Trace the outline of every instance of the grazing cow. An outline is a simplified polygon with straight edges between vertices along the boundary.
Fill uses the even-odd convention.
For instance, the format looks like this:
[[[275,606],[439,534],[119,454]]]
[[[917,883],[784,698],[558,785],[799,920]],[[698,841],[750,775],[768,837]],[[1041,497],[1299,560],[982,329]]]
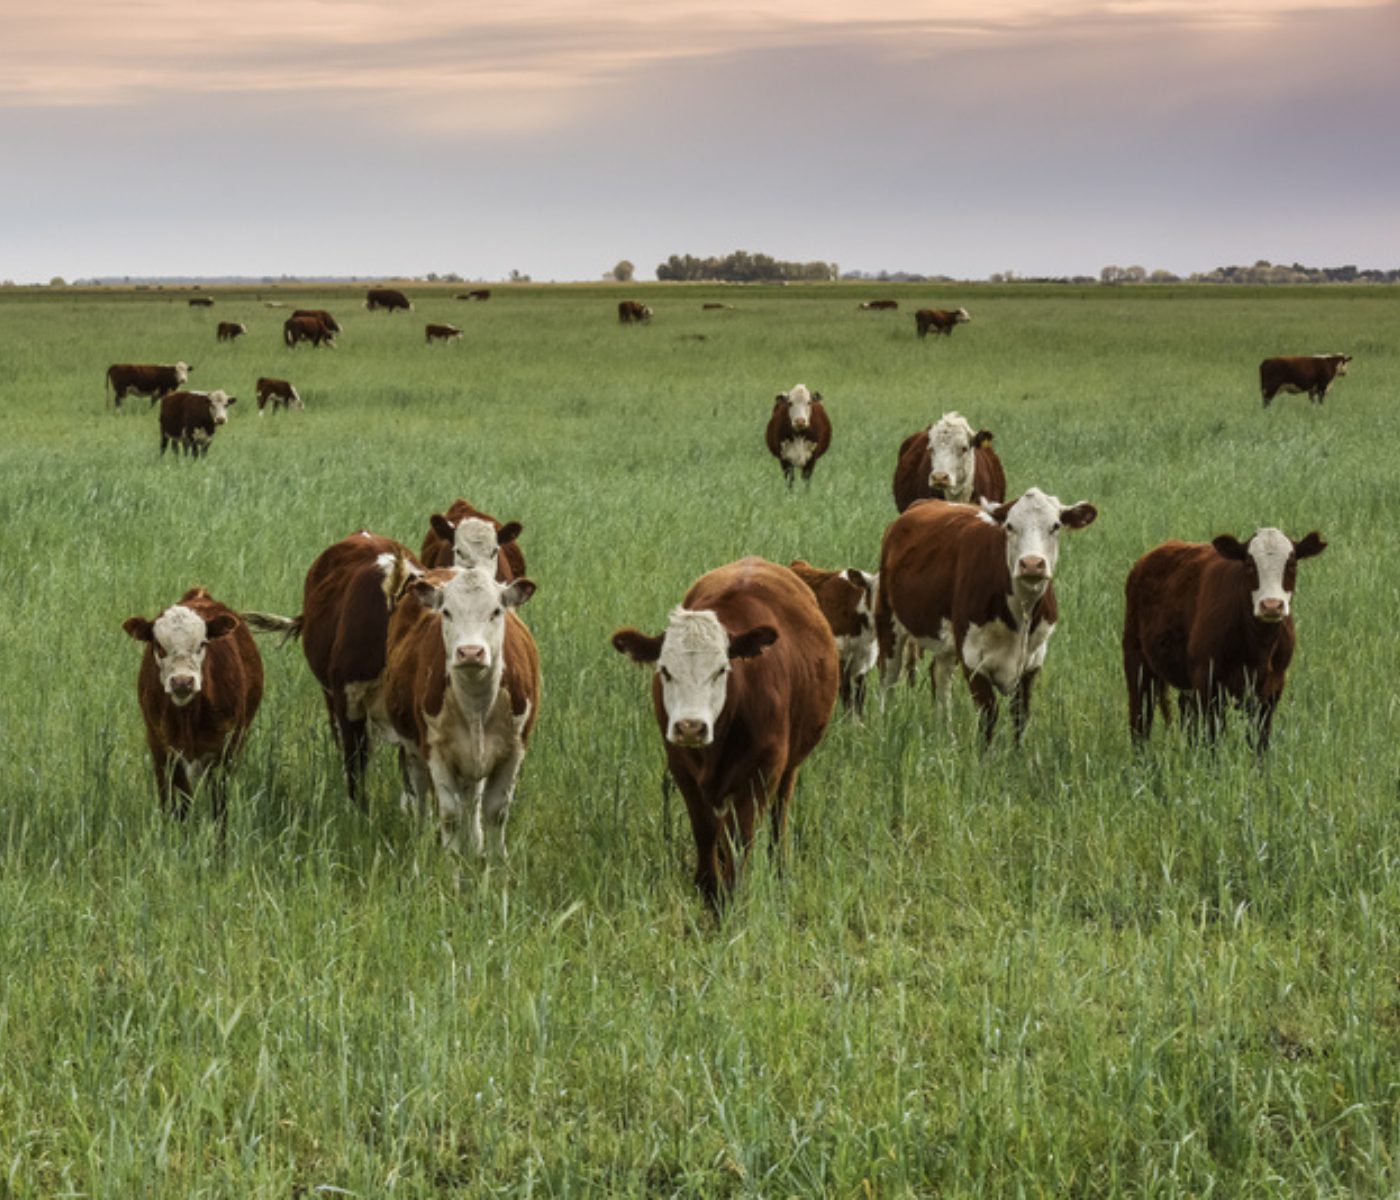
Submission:
[[[412,581],[389,622],[382,719],[375,710],[375,722],[402,748],[406,787],[404,805],[415,804],[420,814],[435,790],[443,845],[462,851],[466,824],[477,855],[485,855],[484,822],[494,857],[506,859],[505,825],[517,778],[538,713],[540,694],[539,656],[529,631],[514,611],[536,591],[532,580],[498,581],[490,568],[436,570]]]
[[[949,336],[956,325],[970,321],[970,316],[964,308],[952,311],[944,310],[921,309],[915,313],[917,333],[920,338],[925,337],[931,330],[935,333]]]
[[[1267,408],[1279,392],[1294,394],[1306,392],[1313,403],[1322,404],[1335,379],[1346,374],[1346,365],[1352,360],[1351,356],[1340,354],[1317,356],[1300,356],[1269,358],[1260,364],[1260,382],[1263,406]]]
[[[342,328],[332,314],[325,310],[296,309],[291,315],[295,317],[310,317],[317,318],[326,329],[333,335],[338,335],[342,332]]]
[[[217,327],[217,341],[232,341],[247,333],[246,323],[220,322]]]
[[[824,409],[822,394],[808,391],[805,385],[798,384],[789,391],[776,396],[765,434],[767,448],[779,462],[790,488],[793,483],[795,470],[800,468],[804,481],[810,481],[816,463],[829,449],[832,434],[830,420]]]
[[[1011,696],[1017,740],[1023,735],[1033,682],[1042,666],[1058,615],[1053,583],[1061,528],[1082,529],[1093,522],[1098,510],[1088,501],[1065,507],[1058,499],[1033,488],[1017,499],[988,511],[972,506],[930,500],[911,506],[887,528],[882,545],[875,619],[885,687],[896,682],[910,638],[932,653],[930,678],[935,697],[956,659],[980,711],[982,732],[990,743],[997,717],[996,692]]]
[[[877,662],[878,650],[873,616],[879,577],[855,568],[833,571],[821,570],[798,558],[789,567],[811,589],[836,641],[840,664],[840,697],[844,709],[853,711],[858,715],[863,712],[866,688],[865,677]]]
[[[859,305],[860,310],[877,311],[890,311],[897,310],[899,306],[897,301],[890,299],[883,299],[863,302]]]
[[[1193,724],[1204,716],[1208,738],[1215,739],[1227,698],[1249,709],[1251,736],[1260,752],[1267,749],[1272,721],[1296,642],[1292,611],[1297,561],[1320,554],[1327,545],[1316,531],[1295,542],[1275,528],[1262,528],[1244,543],[1230,535],[1217,536],[1211,544],[1166,541],[1136,561],[1127,578],[1123,657],[1129,700],[1130,729],[1135,742],[1142,743],[1151,733],[1154,707],[1160,704],[1165,718],[1168,687],[1178,689],[1182,720]]]
[[[525,558],[516,539],[523,530],[519,521],[513,521],[503,524],[491,515],[477,509],[464,499],[458,497],[444,514],[434,513],[430,519],[430,526],[420,549],[419,560],[426,568],[469,567],[482,566],[494,557],[497,564],[497,578],[504,582],[526,575]]]
[[[236,761],[263,695],[263,662],[245,624],[201,587],[193,587],[152,621],[140,616],[129,617],[122,626],[131,637],[146,644],[138,677],[137,691],[163,809],[180,820],[186,818],[195,785],[208,778],[213,811],[221,832],[226,822],[225,770]]]
[[[652,684],[653,709],[663,738],[669,772],[686,800],[697,850],[696,884],[712,908],[718,909],[735,882],[735,852],[747,852],[765,808],[771,804],[772,846],[780,845],[800,765],[822,739],[834,707],[840,670],[836,642],[810,590],[790,569],[752,556],[711,571],[694,583],[660,635],[648,636],[629,626],[613,633],[612,646],[639,663],[657,665]]]
[[[274,413],[283,406],[289,409],[304,410],[304,405],[295,388],[289,381],[267,377],[260,377],[256,383],[256,397],[259,415],[265,415],[264,410],[267,403],[271,400]]]
[[[462,337],[462,330],[450,324],[430,324],[425,325],[425,343],[430,343],[436,340],[445,342]]]
[[[472,289],[467,294],[469,299],[475,301],[488,301],[492,294],[490,289]]]
[[[398,310],[411,311],[413,306],[403,292],[397,289],[382,287],[368,289],[366,296],[365,308],[370,311],[383,310],[391,312]]]
[[[618,303],[618,316],[619,322],[624,324],[649,322],[653,314],[651,308],[639,302],[631,300],[625,300]]]
[[[183,361],[172,365],[150,364],[113,364],[108,369],[104,386],[104,408],[109,387],[114,397],[115,408],[119,410],[125,395],[130,394],[149,397],[152,403],[183,386],[192,368]]]
[[[284,343],[293,350],[300,342],[307,341],[317,348],[324,344],[331,348],[336,348],[336,332],[328,327],[320,316],[312,314],[290,316],[284,323]]]
[[[734,306],[730,304],[718,302],[706,302],[702,304],[702,310],[732,310]]]
[[[188,301],[189,307],[199,307],[208,308],[213,306],[214,302],[213,298],[207,297],[191,297]]]
[[[909,436],[900,446],[893,482],[894,501],[899,512],[903,512],[917,500],[928,498],[975,504],[982,500],[1003,502],[1006,494],[1005,475],[999,458],[991,446],[993,435],[986,429],[975,432],[968,421],[958,412],[947,412],[936,423]]]
[[[169,443],[175,442],[183,452],[196,458],[207,453],[217,427],[227,422],[227,408],[238,399],[221,390],[211,392],[177,391],[163,397],[159,414],[160,437],[160,454],[164,454]]]

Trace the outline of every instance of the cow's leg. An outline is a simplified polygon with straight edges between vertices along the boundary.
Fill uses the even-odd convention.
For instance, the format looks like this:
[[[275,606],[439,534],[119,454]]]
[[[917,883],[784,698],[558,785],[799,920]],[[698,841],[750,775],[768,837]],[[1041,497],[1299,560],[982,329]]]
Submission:
[[[432,793],[433,783],[426,764],[415,747],[399,746],[399,759],[403,788],[400,798],[400,807],[405,814],[419,821],[425,817],[428,799]]]
[[[436,792],[441,844],[464,858],[466,853],[464,826],[468,828],[472,847],[479,857],[482,848],[479,815],[480,781],[464,787],[460,780],[436,758],[430,758],[428,766]]]
[[[508,857],[505,837],[505,827],[519,771],[524,755],[524,748],[518,745],[514,752],[488,775],[481,793],[481,823],[485,828],[491,856],[504,863]]]
[[[863,716],[866,694],[866,673],[861,673],[852,680],[847,675],[847,690],[849,700],[855,714],[858,718]]]
[[[797,767],[792,767],[783,772],[777,789],[774,795],[770,815],[771,831],[770,854],[781,867],[783,859],[782,852],[790,805],[795,788],[797,776]]]
[[[151,741],[150,746],[160,791],[162,809],[170,816],[181,822],[188,817],[192,788],[185,764],[180,756]]]
[[[842,663],[839,679],[839,699],[842,710],[850,712],[853,707],[852,679],[848,667]]]
[[[1125,638],[1123,645],[1124,670],[1127,684],[1131,738],[1135,744],[1140,744],[1148,738],[1151,732],[1155,707],[1159,697],[1159,682],[1144,660],[1136,638]]]
[[[721,815],[704,797],[696,780],[686,772],[673,770],[669,773],[686,802],[697,853],[694,882],[710,909],[717,914],[722,906],[720,850],[719,842]]]
[[[160,454],[163,456],[171,439],[169,439],[162,431],[160,446]]]
[[[1259,695],[1253,706],[1254,710],[1251,714],[1250,733],[1251,742],[1257,755],[1262,756],[1269,748],[1273,717],[1282,694],[1282,686],[1271,692]]]
[[[333,692],[327,692],[327,702],[333,721],[333,729],[341,749],[348,793],[350,798],[364,814],[368,812],[367,802],[363,794],[363,778],[367,765],[370,747],[367,723],[364,718],[354,719],[345,709],[343,696]]]
[[[815,466],[815,460],[810,460],[802,469],[802,477],[807,484],[811,484],[810,483]]]
[[[973,698],[979,710],[979,726],[985,743],[990,745],[998,718],[997,703],[995,688],[988,678],[982,675],[969,673],[967,681]]]
[[[1029,713],[1031,693],[1039,671],[1035,670],[1023,674],[1013,695],[1011,703],[1014,733],[1018,746],[1023,739]]]
[[[790,490],[793,487],[795,478],[794,469],[791,464],[784,462],[782,464],[783,475]]]

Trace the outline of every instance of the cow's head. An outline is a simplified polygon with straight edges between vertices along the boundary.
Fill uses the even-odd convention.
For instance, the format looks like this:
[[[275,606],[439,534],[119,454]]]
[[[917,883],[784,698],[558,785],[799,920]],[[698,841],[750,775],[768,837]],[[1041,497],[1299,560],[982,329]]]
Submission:
[[[173,366],[178,384],[183,385],[187,380],[192,367],[182,361],[177,363]]]
[[[955,323],[966,323],[970,321],[970,316],[965,308],[960,308],[953,313]]]
[[[977,447],[992,443],[992,433],[986,430],[974,432],[969,422],[957,411],[944,414],[928,431],[930,462],[928,485],[936,497],[955,502],[964,503],[970,500],[974,483]]]
[[[229,395],[221,389],[206,394],[211,417],[215,425],[224,425],[227,421],[228,407],[237,401],[237,397]]]
[[[613,647],[639,663],[654,663],[662,685],[663,706],[667,717],[666,739],[674,745],[695,748],[711,745],[726,699],[728,682],[733,660],[757,657],[779,638],[775,628],[763,624],[731,637],[713,611],[678,608],[672,610],[665,633],[652,637],[631,628],[620,629],[612,636]]]
[[[500,548],[516,540],[522,531],[521,523],[513,521],[505,523],[498,529],[490,522],[477,517],[464,518],[454,526],[451,520],[443,514],[432,514],[430,526],[439,537],[453,545],[453,566],[465,569],[481,568],[495,571]]]
[[[1246,543],[1230,535],[1220,535],[1213,539],[1213,546],[1222,557],[1244,564],[1250,590],[1251,608],[1254,618],[1267,623],[1278,623],[1291,616],[1291,602],[1296,583],[1296,564],[1298,560],[1320,554],[1327,546],[1317,531],[1309,532],[1302,541],[1294,542],[1276,528],[1260,528]]]
[[[1006,561],[1015,593],[1027,599],[1038,597],[1052,581],[1058,557],[1060,531],[1065,528],[1076,530],[1090,525],[1098,514],[1093,503],[1082,501],[1072,506],[1064,506],[1059,499],[1032,488],[1017,499],[981,514],[982,519],[1001,526],[1004,535]]]
[[[782,393],[775,397],[775,403],[786,405],[791,426],[795,431],[804,432],[810,427],[813,403],[822,401],[821,393],[812,392],[804,385],[799,383],[788,392]]]
[[[229,635],[238,625],[238,618],[225,612],[207,621],[189,607],[177,604],[164,609],[153,622],[137,615],[123,622],[123,628],[132,638],[150,645],[162,687],[176,707],[188,704],[201,690],[205,651],[209,642]]]
[[[1343,376],[1347,374],[1346,366],[1352,360],[1352,356],[1341,354],[1333,354],[1325,356],[1328,361],[1333,364],[1335,376]]]
[[[424,577],[409,585],[422,603],[439,614],[447,665],[453,678],[469,683],[499,676],[502,669],[507,609],[519,607],[528,601],[537,588],[533,581],[523,577],[503,585],[495,579],[494,560],[488,568],[454,569],[445,584]]]

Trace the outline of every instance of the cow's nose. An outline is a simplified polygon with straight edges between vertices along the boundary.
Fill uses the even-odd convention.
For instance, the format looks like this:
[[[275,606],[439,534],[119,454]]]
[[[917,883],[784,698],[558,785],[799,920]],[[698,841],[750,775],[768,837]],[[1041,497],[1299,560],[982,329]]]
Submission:
[[[934,486],[941,487],[946,487],[950,485],[951,481],[951,476],[946,472],[938,471],[931,474],[931,482]]]
[[[486,648],[478,644],[464,644],[456,647],[454,658],[455,665],[464,666],[481,666],[486,664]]]
[[[1046,573],[1046,560],[1039,556],[1025,556],[1020,559],[1018,566],[1018,574],[1029,577],[1043,577]]]
[[[682,745],[700,745],[708,741],[708,723],[702,720],[691,718],[677,720],[674,725],[674,741]]]
[[[181,695],[188,695],[194,691],[196,682],[193,676],[187,675],[171,676],[170,687],[172,692]]]
[[[1276,597],[1261,600],[1259,607],[1259,615],[1263,618],[1269,620],[1281,620],[1285,614],[1285,601]]]

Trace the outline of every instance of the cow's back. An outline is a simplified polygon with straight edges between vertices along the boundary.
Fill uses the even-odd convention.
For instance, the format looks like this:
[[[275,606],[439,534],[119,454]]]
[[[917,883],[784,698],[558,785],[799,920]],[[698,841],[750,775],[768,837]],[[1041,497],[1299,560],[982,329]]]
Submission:
[[[984,622],[988,610],[999,610],[1010,591],[1010,578],[1004,555],[1004,538],[1001,529],[974,506],[929,499],[913,504],[887,528],[881,547],[879,609],[890,609],[911,634],[920,637],[939,637],[942,621]]]
[[[310,669],[325,688],[373,680],[383,671],[391,602],[384,589],[391,561],[400,556],[416,563],[409,551],[396,541],[361,531],[327,548],[313,563],[304,582],[302,644]]]
[[[1131,568],[1125,586],[1125,641],[1133,640],[1156,673],[1179,690],[1192,687],[1192,659],[1199,655],[1218,659],[1229,648],[1216,643],[1229,640],[1232,611],[1240,597],[1241,586],[1247,590],[1242,565],[1223,559],[1210,544],[1169,540],[1143,555]]]

